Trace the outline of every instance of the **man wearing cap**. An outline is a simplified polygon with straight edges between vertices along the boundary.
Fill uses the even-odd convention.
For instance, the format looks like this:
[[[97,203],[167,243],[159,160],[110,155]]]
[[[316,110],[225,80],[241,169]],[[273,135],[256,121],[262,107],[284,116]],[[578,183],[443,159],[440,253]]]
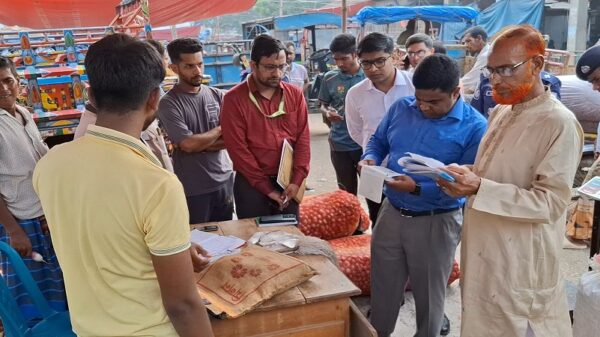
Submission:
[[[584,52],[577,63],[576,68],[576,73],[577,77],[581,79],[589,82],[593,84],[593,89],[600,92],[600,44],[590,48]]]
[[[579,79],[586,81],[592,84],[593,90],[600,92],[600,45],[597,45],[590,48],[584,52],[577,63],[576,68],[576,74]],[[596,141],[595,158],[598,158],[600,153],[600,139]],[[599,122],[597,134],[600,134],[600,124]]]

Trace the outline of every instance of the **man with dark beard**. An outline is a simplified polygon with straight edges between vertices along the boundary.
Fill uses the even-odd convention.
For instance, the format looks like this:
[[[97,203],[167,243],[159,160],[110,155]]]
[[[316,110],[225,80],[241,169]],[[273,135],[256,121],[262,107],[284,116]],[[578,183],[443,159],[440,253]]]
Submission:
[[[218,89],[201,85],[204,68],[202,46],[197,40],[189,38],[175,39],[167,45],[167,49],[172,63],[170,67],[178,76],[179,81],[160,101],[158,116],[170,139],[175,145],[173,156],[174,171],[184,186],[191,224],[215,221],[231,220],[233,211],[233,171],[221,136],[220,115],[221,105],[224,92]]]
[[[301,89],[291,84],[280,81],[288,68],[284,44],[268,35],[259,35],[253,40],[250,65],[252,72],[248,79],[231,89],[224,97],[221,120],[224,141],[232,160],[236,173],[234,191],[237,217],[247,218],[265,215],[289,213],[298,215],[298,203],[294,200],[300,187],[308,174],[310,158],[310,144],[307,107]],[[282,147],[284,140],[288,141],[294,149],[291,183],[284,189],[279,188],[276,182]]]
[[[571,188],[581,154],[583,142],[583,131],[573,114],[553,96],[548,87],[543,86],[540,74],[544,66],[545,45],[541,34],[529,25],[509,28],[494,41],[484,72],[490,78],[494,98],[499,104],[490,113],[488,130],[481,143],[473,166],[449,166],[447,170],[457,182],[437,181],[450,196],[468,196],[463,223],[461,255],[462,337],[488,336],[493,337],[557,336],[568,337],[572,334],[565,292],[559,264],[567,206],[571,198]]]

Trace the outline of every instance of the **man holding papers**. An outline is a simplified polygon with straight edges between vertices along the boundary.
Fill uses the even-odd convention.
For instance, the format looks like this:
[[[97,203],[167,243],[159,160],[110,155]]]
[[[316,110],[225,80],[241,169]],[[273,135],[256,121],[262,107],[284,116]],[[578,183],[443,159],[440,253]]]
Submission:
[[[457,183],[440,182],[449,195],[470,197],[465,208],[465,223],[461,253],[462,314],[461,337],[489,336],[532,337],[552,336],[571,337],[572,333],[564,284],[560,267],[560,259],[567,207],[571,199],[571,188],[583,147],[583,131],[573,113],[557,100],[548,88],[543,85],[540,75],[545,63],[545,45],[541,33],[529,25],[510,27],[494,40],[487,65],[483,70],[490,78],[495,100],[499,103],[490,114],[490,127],[479,149],[474,166],[448,167]]]
[[[372,262],[371,305],[371,322],[380,336],[387,337],[393,332],[403,298],[406,282],[410,278],[415,300],[417,316],[417,328],[416,337],[437,337],[442,326],[446,285],[451,269],[456,247],[459,241],[462,219],[460,208],[465,199],[449,197],[441,191],[434,180],[424,176],[407,174],[386,183],[384,193],[387,198],[383,202],[373,234],[371,253]],[[366,147],[361,165],[380,165],[385,157],[389,156],[387,168],[402,174],[403,169],[397,161],[409,152],[437,159],[446,164],[454,163],[465,164],[473,163],[478,146],[486,128],[486,120],[460,97],[459,79],[460,73],[456,62],[444,55],[433,55],[424,59],[415,70],[413,80],[416,95],[403,98],[392,105]]]
[[[304,181],[308,174],[310,158],[310,145],[307,106],[301,89],[291,84],[280,81],[287,70],[285,48],[281,42],[267,35],[260,35],[254,39],[251,54],[251,63],[252,73],[247,80],[234,87],[225,95],[221,112],[222,132],[226,148],[233,162],[234,169],[237,173],[234,184],[234,195],[238,219],[284,213],[298,214],[298,204],[295,200]],[[293,149],[293,162],[290,182],[284,190],[276,183],[283,144],[287,140]]]

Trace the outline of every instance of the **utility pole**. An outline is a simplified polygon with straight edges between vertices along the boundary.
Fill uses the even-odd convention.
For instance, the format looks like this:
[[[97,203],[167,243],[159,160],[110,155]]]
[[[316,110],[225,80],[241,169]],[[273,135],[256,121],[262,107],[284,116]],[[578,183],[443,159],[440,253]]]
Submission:
[[[342,0],[342,33],[346,33],[347,31],[347,0]]]
[[[283,16],[283,0],[279,0],[279,16]]]

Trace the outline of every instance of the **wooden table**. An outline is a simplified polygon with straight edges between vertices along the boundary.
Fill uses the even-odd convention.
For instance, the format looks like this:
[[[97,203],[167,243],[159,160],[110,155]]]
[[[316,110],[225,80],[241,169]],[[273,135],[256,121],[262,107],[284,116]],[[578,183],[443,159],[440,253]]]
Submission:
[[[319,274],[307,281],[267,301],[251,312],[235,319],[211,319],[212,327],[216,337],[232,337],[236,336],[245,337],[257,336],[264,337],[286,336],[309,337],[350,337],[350,317],[352,313],[350,297],[360,294],[360,290],[333,264],[324,256],[310,255],[312,256],[295,256],[314,268]],[[231,235],[247,240],[257,231],[269,231],[280,230],[296,234],[303,235],[295,226],[267,227],[258,228],[253,220],[247,219],[194,225],[191,227],[198,229],[205,226],[214,225],[218,226],[218,231],[213,233],[224,235]],[[368,326],[364,326],[356,330],[372,331]],[[360,324],[365,325],[366,319],[362,323],[355,320],[352,325]]]

